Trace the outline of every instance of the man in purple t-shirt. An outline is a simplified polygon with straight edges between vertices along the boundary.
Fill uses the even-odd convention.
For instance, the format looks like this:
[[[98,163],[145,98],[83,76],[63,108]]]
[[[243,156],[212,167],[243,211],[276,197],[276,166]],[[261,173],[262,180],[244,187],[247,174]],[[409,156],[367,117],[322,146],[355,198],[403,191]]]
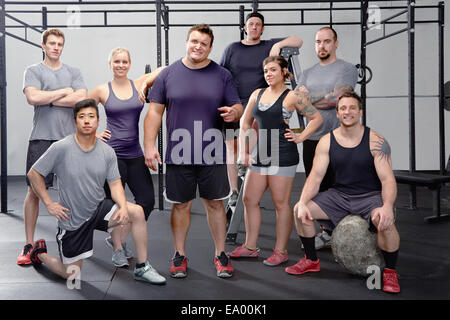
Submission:
[[[264,30],[264,16],[258,12],[252,12],[247,15],[244,30],[246,34],[246,38],[240,41],[232,43],[225,48],[219,64],[231,72],[234,82],[237,87],[243,108],[245,108],[249,98],[254,90],[268,86],[265,80],[262,66],[263,60],[269,56],[279,55],[282,48],[287,47],[301,47],[303,43],[302,39],[295,36],[291,36],[284,38],[275,38],[267,40],[260,40]],[[227,129],[235,129],[235,135],[226,134],[226,143],[228,160],[228,173],[230,186],[233,192],[229,201],[229,205],[235,206],[238,198],[238,170],[236,164],[237,142],[239,123],[232,123],[225,126]],[[228,130],[227,133],[232,132]]]
[[[207,24],[194,25],[189,31],[186,43],[186,56],[170,65],[161,72],[155,82],[150,93],[150,106],[144,121],[144,147],[146,165],[153,170],[157,169],[156,160],[161,165],[162,161],[155,145],[155,141],[162,122],[163,113],[167,108],[166,121],[167,132],[166,167],[166,200],[173,203],[171,215],[171,225],[174,238],[175,253],[171,264],[170,273],[173,278],[182,278],[187,276],[187,260],[185,250],[185,242],[190,223],[190,211],[192,200],[196,198],[197,185],[205,206],[209,225],[215,244],[215,255],[214,262],[218,277],[231,277],[234,270],[225,252],[226,224],[226,216],[222,200],[230,196],[226,165],[226,156],[222,131],[224,122],[237,122],[244,111],[230,73],[208,58],[214,38],[212,31]]]

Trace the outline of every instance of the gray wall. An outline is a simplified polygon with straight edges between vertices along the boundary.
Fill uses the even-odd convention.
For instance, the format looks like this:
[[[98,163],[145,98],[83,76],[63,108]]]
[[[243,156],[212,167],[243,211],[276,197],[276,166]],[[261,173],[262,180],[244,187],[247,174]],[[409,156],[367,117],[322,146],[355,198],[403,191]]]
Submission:
[[[106,59],[111,48],[122,46],[130,49],[132,56],[132,67],[128,77],[135,78],[142,74],[147,63],[156,68],[156,28],[64,28],[66,43],[62,57],[63,62],[80,68],[89,90],[112,78]],[[25,170],[26,150],[32,122],[33,107],[28,105],[22,91],[22,78],[25,67],[42,60],[41,50],[8,37],[6,43],[7,51],[8,155],[8,175],[23,175]],[[374,76],[367,89],[368,96],[391,95],[407,95],[408,84],[407,71],[407,35],[404,33],[370,46],[367,55],[367,64],[374,71]],[[385,136],[391,144],[394,169],[409,169],[408,105],[406,98],[372,99],[367,100],[367,124]],[[438,98],[416,98],[417,169],[439,169],[438,112]],[[416,95],[438,94],[438,63],[437,24],[419,24],[416,29]],[[314,50],[314,36],[317,26],[302,26],[288,27],[266,26],[263,38],[297,35],[305,41],[300,56],[300,65],[304,69],[317,62]],[[338,57],[356,64],[359,63],[360,47],[360,26],[335,26],[340,38]],[[185,13],[171,13],[170,22],[188,24],[203,23],[239,23],[238,13]],[[238,27],[213,27],[215,38],[211,59],[218,61],[226,45],[239,39]],[[184,43],[188,27],[171,27],[169,34],[171,63],[185,55]],[[155,13],[140,14],[115,14],[109,16],[108,23],[155,23]],[[267,23],[299,22],[299,12],[263,12]],[[282,8],[328,7],[324,4],[261,4],[259,9]],[[73,14],[50,14],[48,23],[62,25],[76,21]],[[358,11],[347,12],[335,11],[333,21],[359,21]],[[79,21],[83,24],[97,24],[103,22],[103,14],[81,14]],[[427,9],[416,12],[416,20],[437,19],[437,9]],[[328,12],[306,14],[307,22],[325,22],[328,18]],[[40,14],[13,14],[30,24],[40,24]],[[446,160],[450,149],[450,113],[445,111],[446,137]],[[202,9],[207,6],[191,5],[171,5],[169,9],[180,9],[185,8]],[[447,24],[445,30],[446,53],[449,53],[450,31]],[[28,30],[28,37],[39,44],[40,39],[38,33]],[[377,1],[377,5],[395,6],[405,2]],[[40,6],[8,6],[7,10],[24,8],[40,10]],[[381,30],[368,31],[369,40],[381,35]],[[209,8],[238,8],[239,5],[210,5]],[[450,79],[450,65],[447,59],[445,69],[445,81]],[[382,10],[381,19],[392,15],[396,10]],[[417,5],[438,4],[435,0],[417,1]],[[355,3],[344,4],[334,3],[335,7],[352,7],[360,5]],[[48,6],[49,10],[67,10],[67,6]],[[104,6],[85,6],[81,9],[104,9]],[[101,109],[101,130],[105,125],[105,115]],[[154,5],[136,6],[137,9],[154,9]],[[130,6],[109,6],[110,9],[130,9]],[[8,31],[22,35],[23,29],[9,29]],[[403,26],[388,26],[388,32],[398,29]],[[446,6],[446,21],[450,16],[450,5]],[[147,104],[141,117],[141,124],[147,109]],[[12,21],[7,18],[7,25],[15,25]],[[304,171],[301,163],[297,171]]]

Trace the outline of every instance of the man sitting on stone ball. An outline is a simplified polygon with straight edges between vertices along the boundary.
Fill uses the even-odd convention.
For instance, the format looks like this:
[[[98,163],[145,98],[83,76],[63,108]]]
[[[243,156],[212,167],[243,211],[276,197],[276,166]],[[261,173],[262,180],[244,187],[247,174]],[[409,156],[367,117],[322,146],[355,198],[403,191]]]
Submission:
[[[296,264],[285,269],[287,273],[297,275],[309,272],[320,272],[320,261],[317,257],[316,253],[314,237],[316,233],[314,220],[329,220],[334,227],[347,215],[358,215],[367,220],[369,224],[369,230],[377,232],[378,245],[381,250],[386,266],[383,273],[383,292],[396,293],[400,292],[396,267],[400,240],[398,232],[394,224],[394,202],[396,198],[397,190],[396,181],[392,170],[391,153],[390,146],[385,138],[373,130],[360,124],[362,113],[362,106],[361,99],[355,92],[346,92],[339,97],[336,109],[336,114],[341,126],[321,138],[316,149],[312,170],[305,183],[300,198],[294,209],[295,226],[305,249],[305,256]],[[318,193],[319,187],[330,163],[335,173],[335,182],[333,187],[324,192]]]

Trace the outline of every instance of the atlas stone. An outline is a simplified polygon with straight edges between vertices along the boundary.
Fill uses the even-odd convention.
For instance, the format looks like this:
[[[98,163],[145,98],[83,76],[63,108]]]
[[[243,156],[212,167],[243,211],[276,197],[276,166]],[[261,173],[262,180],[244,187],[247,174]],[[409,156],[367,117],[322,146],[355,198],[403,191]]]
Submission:
[[[337,262],[352,274],[363,276],[370,276],[371,272],[368,273],[368,266],[375,266],[384,267],[384,260],[377,244],[377,234],[373,233],[368,230],[369,226],[368,222],[359,216],[350,215],[344,218],[335,228],[332,235],[332,252]]]

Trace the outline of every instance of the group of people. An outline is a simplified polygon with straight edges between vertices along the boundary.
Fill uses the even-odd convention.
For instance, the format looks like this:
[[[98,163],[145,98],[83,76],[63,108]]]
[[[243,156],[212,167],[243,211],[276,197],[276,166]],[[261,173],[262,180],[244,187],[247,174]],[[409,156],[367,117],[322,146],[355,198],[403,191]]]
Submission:
[[[288,70],[288,62],[279,54],[282,47],[301,47],[303,42],[298,36],[261,41],[265,17],[254,11],[247,16],[245,25],[246,39],[227,46],[219,64],[210,59],[214,38],[212,29],[206,24],[195,25],[189,30],[186,40],[186,56],[133,81],[126,77],[131,65],[130,52],[123,48],[114,49],[108,58],[114,78],[88,93],[79,70],[61,62],[60,57],[65,41],[63,33],[55,28],[43,32],[42,42],[45,58],[41,63],[28,67],[24,76],[24,90],[28,103],[34,106],[34,117],[27,158],[28,191],[24,204],[26,243],[17,260],[18,264],[43,264],[64,278],[69,278],[68,267],[76,265],[81,272],[82,261],[92,255],[94,229],[109,232],[106,243],[113,251],[112,260],[115,266],[123,267],[134,254],[124,241],[130,232],[136,248],[135,279],[161,285],[167,281],[150,264],[147,255],[148,236],[146,222],[154,206],[154,191],[149,168],[155,171],[162,160],[155,143],[165,112],[167,134],[165,199],[172,203],[171,224],[174,242],[174,252],[169,271],[171,278],[187,277],[186,239],[189,230],[191,205],[198,191],[203,202],[215,249],[213,261],[218,277],[227,278],[233,275],[232,258],[259,257],[257,244],[261,218],[259,203],[265,191],[269,188],[276,210],[276,242],[272,255],[262,262],[269,266],[277,266],[288,261],[287,245],[294,223],[305,251],[305,258],[284,270],[291,275],[319,271],[321,266],[315,250],[325,245],[333,228],[348,214],[359,214],[369,222],[371,231],[378,232],[378,242],[386,262],[383,291],[400,292],[395,270],[399,246],[399,237],[394,225],[393,207],[396,195],[396,186],[392,171],[389,143],[380,134],[360,124],[362,112],[360,97],[353,91],[357,78],[355,66],[336,57],[337,33],[330,27],[321,28],[316,34],[315,45],[319,62],[304,72],[294,90],[286,88],[285,81],[293,76]],[[237,202],[237,162],[247,168],[243,191],[246,238],[242,245],[226,254],[226,217],[223,201]],[[60,258],[50,256],[43,238],[34,242],[34,233],[41,199],[50,214],[58,219],[57,241]],[[290,196],[299,159],[298,143],[303,143],[303,160],[307,177],[300,199],[292,211]],[[288,125],[295,110],[307,117],[307,125],[299,135]],[[140,147],[138,123],[146,97],[151,103],[144,120],[144,150]],[[52,201],[47,191],[54,173],[58,178],[59,202]],[[98,103],[103,105],[107,117],[105,131],[97,133],[99,122]],[[329,222],[317,236],[313,220]],[[126,202],[124,185],[129,187],[136,203]]]

